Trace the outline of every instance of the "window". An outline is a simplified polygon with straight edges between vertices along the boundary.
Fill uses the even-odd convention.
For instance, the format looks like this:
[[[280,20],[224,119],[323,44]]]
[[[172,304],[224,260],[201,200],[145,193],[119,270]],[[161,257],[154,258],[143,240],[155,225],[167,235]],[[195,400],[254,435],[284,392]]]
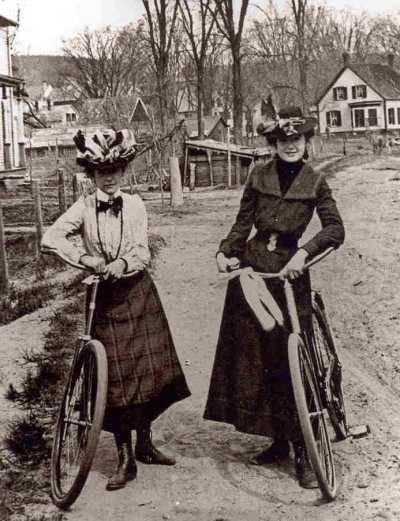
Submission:
[[[397,121],[400,126],[400,108],[397,108]]]
[[[340,127],[341,125],[341,115],[340,111],[330,111],[326,113],[326,122],[328,127]]]
[[[356,86],[352,86],[352,97],[353,99],[360,98],[366,98],[367,96],[367,90],[366,85],[354,85]]]
[[[333,96],[334,100],[347,100],[347,87],[345,87],[339,86],[341,87],[337,87],[333,88]]]
[[[368,109],[368,125],[371,126],[376,126],[378,125],[377,118],[377,109]]]
[[[2,99],[7,99],[7,89],[5,85],[2,85]]]
[[[66,122],[68,123],[75,122],[76,120],[76,114],[74,113],[66,113]]]
[[[388,111],[388,123],[392,125],[396,124],[395,123],[395,113],[394,108],[389,108]]]
[[[365,127],[365,114],[363,109],[355,109],[354,112],[354,125],[356,128],[359,127]]]

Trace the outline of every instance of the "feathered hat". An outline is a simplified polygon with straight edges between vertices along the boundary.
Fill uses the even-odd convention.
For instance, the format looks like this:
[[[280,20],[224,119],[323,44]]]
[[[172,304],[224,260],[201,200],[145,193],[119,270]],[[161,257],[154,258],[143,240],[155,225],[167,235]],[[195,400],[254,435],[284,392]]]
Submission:
[[[86,137],[80,129],[73,139],[78,150],[76,160],[79,165],[89,170],[116,168],[124,166],[134,158],[137,152],[137,144],[133,133],[130,129],[125,129],[117,131],[110,129],[98,131],[92,136]]]
[[[265,110],[265,117],[264,121],[260,122],[257,127],[257,133],[271,139],[284,139],[292,135],[300,135],[302,134],[312,136],[317,123],[316,119],[312,117],[304,117],[300,108],[296,106],[287,106],[279,110],[274,106],[271,94],[268,98]]]

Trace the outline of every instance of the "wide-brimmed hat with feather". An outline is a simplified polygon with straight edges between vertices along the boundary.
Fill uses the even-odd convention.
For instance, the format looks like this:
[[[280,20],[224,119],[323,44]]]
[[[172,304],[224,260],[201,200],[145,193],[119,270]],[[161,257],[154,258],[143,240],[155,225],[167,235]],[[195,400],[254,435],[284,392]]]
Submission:
[[[265,119],[257,125],[257,133],[264,136],[268,139],[285,139],[290,136],[299,135],[312,136],[317,123],[317,120],[313,117],[304,117],[299,106],[289,106],[282,108],[278,111],[273,104],[271,99],[269,97],[267,105],[269,105]]]
[[[73,140],[78,150],[76,162],[89,171],[100,170],[114,169],[127,165],[135,156],[137,152],[137,144],[133,132],[129,129],[123,129],[117,131],[110,129],[96,131],[92,137],[85,136],[83,132],[79,129]]]

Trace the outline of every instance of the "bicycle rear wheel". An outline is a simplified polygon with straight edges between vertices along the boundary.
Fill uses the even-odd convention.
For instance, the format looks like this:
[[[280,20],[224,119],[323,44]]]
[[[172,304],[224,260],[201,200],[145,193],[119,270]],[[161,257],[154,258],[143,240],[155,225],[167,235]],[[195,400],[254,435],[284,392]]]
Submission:
[[[288,348],[289,358],[289,363],[295,401],[307,452],[309,458],[322,493],[326,499],[331,500],[335,498],[337,490],[336,476],[332,449],[324,409],[320,397],[316,374],[307,349],[302,339],[297,334],[290,334]]]
[[[65,393],[60,410],[54,438],[51,459],[51,496],[54,503],[61,509],[67,509],[78,497],[87,479],[95,453],[103,422],[107,396],[107,383],[108,377],[106,353],[102,344],[95,340],[90,340],[83,348],[72,370],[70,381]]]
[[[334,338],[325,313],[322,298],[318,293],[313,293],[312,315],[313,329],[313,341],[316,355],[320,365],[323,376],[323,392],[331,422],[335,432],[337,442],[347,438],[348,430],[342,387],[342,368],[335,345]]]

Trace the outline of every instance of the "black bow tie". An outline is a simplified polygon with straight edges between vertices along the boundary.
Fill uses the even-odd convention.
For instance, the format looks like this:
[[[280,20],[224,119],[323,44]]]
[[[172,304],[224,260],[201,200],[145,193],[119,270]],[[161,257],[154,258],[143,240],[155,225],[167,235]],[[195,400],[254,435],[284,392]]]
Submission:
[[[111,209],[116,217],[117,217],[119,213],[122,210],[123,202],[121,195],[116,197],[106,202],[104,201],[98,200],[97,203],[97,211],[98,213],[102,212],[106,212],[107,210]]]

